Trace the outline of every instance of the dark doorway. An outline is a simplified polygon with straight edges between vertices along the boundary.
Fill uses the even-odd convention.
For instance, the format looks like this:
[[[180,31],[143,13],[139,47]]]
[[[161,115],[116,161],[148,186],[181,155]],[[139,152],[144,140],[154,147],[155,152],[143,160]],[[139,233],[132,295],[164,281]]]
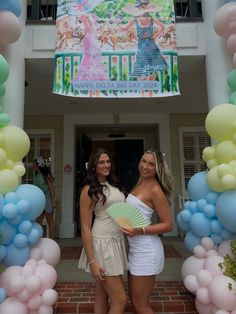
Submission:
[[[80,225],[79,204],[79,200],[81,188],[82,183],[86,175],[86,163],[88,162],[90,154],[98,148],[101,147],[109,151],[113,159],[115,166],[117,175],[128,192],[132,189],[138,178],[138,164],[144,150],[144,143],[143,139],[122,139],[100,140],[96,140],[92,141],[87,135],[78,133],[76,143],[76,166],[75,189],[75,219],[77,223],[77,233],[80,234]]]

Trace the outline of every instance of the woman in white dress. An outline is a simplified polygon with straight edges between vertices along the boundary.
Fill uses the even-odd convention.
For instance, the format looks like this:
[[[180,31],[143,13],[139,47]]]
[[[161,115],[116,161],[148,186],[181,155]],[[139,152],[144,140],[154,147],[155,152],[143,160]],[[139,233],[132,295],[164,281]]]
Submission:
[[[119,227],[106,212],[106,208],[116,202],[125,201],[125,193],[114,174],[111,157],[104,149],[98,149],[91,157],[88,164],[88,170],[83,189],[81,193],[80,201],[81,234],[84,247],[79,261],[79,267],[91,273],[96,282],[94,313],[99,314],[123,314],[126,303],[126,295],[122,275],[126,272],[128,265],[126,252],[127,248],[124,234]],[[92,221],[93,211],[95,215],[95,219],[92,225]]]
[[[153,150],[147,150],[141,158],[139,165],[139,169],[140,177],[136,185],[128,196],[126,202],[131,204],[140,209],[145,217],[147,223],[147,227],[139,228],[122,228],[122,231],[128,236],[129,246],[128,261],[129,259],[129,295],[136,314],[149,314],[154,313],[149,303],[149,299],[155,282],[155,276],[163,270],[164,262],[164,252],[162,242],[158,235],[168,232],[172,230],[172,222],[170,206],[170,200],[174,184],[174,179],[165,161],[164,156],[161,152],[156,152]],[[155,212],[158,216],[158,223],[151,225],[151,218]]]

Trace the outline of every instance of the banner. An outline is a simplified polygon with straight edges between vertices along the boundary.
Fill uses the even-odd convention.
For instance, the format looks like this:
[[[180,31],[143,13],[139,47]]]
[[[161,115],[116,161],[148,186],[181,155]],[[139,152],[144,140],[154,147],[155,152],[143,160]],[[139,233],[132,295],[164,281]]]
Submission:
[[[122,98],[135,97],[159,97],[179,95],[178,72],[178,60],[176,46],[176,27],[173,0],[72,0],[58,0],[56,29],[57,33],[55,55],[55,67],[53,92],[62,95],[76,97],[118,97]]]

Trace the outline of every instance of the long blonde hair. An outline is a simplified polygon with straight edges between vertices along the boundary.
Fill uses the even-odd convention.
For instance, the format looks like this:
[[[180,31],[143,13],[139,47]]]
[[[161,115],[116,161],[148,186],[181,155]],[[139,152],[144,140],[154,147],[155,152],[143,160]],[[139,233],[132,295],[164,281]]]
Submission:
[[[156,167],[156,173],[155,177],[158,183],[160,184],[161,188],[167,199],[169,204],[171,204],[171,199],[174,187],[174,178],[165,160],[165,156],[161,151],[157,151],[153,149],[149,149],[144,152],[144,153],[139,163],[139,170],[140,168],[140,164],[142,159],[145,154],[150,154],[154,156]],[[141,181],[141,176],[138,181],[137,186]]]

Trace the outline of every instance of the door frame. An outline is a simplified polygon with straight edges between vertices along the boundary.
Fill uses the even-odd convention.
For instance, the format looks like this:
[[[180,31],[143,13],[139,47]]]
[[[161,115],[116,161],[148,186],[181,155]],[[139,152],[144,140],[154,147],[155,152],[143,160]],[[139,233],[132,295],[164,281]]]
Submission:
[[[74,219],[74,195],[75,197],[74,184],[75,158],[75,139],[76,127],[92,127],[117,126],[118,123],[121,126],[127,125],[136,127],[138,132],[138,126],[151,125],[158,127],[159,133],[159,146],[166,156],[167,162],[171,170],[171,154],[170,139],[169,114],[165,113],[155,113],[157,114],[143,113],[132,114],[126,113],[117,115],[112,113],[102,114],[96,113],[98,114],[79,114],[81,115],[69,114],[64,116],[63,148],[63,170],[68,164],[71,168],[70,172],[63,171],[62,180],[62,203],[61,222],[59,230],[59,234],[60,238],[75,238],[77,228]],[[177,236],[177,226],[175,221],[174,208],[172,208],[172,215],[174,223],[174,228],[172,232],[165,235],[167,236]],[[120,119],[116,119],[118,115]]]

